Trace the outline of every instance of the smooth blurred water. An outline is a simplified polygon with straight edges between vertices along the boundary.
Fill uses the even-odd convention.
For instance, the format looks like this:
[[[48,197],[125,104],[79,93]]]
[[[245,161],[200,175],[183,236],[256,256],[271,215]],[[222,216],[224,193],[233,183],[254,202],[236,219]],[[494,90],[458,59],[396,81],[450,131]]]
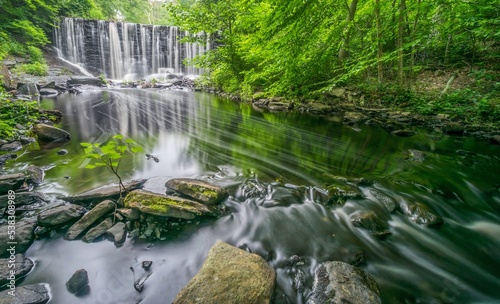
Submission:
[[[50,197],[61,197],[113,182],[115,178],[103,168],[92,170],[85,169],[80,141],[103,141],[112,134],[120,133],[137,141],[147,153],[157,156],[160,161],[147,160],[143,154],[128,157],[120,169],[124,180],[148,178],[147,190],[164,193],[166,181],[173,177],[201,178],[227,188],[232,195],[225,203],[231,214],[217,219],[205,219],[189,223],[171,240],[152,244],[130,239],[119,249],[107,241],[89,244],[78,241],[64,241],[61,235],[36,241],[26,255],[35,261],[36,267],[22,284],[50,283],[53,303],[170,303],[178,292],[199,270],[210,248],[218,239],[261,255],[277,270],[278,295],[285,294],[290,303],[306,303],[315,267],[321,262],[337,260],[353,263],[364,261],[359,266],[372,275],[381,287],[383,303],[498,303],[500,299],[500,175],[500,148],[469,138],[418,135],[410,138],[395,137],[380,128],[367,126],[350,127],[322,118],[296,113],[273,113],[257,111],[250,105],[216,98],[207,94],[175,91],[125,90],[86,91],[79,95],[62,95],[53,100],[42,100],[43,107],[59,109],[65,114],[61,127],[71,133],[72,141],[62,146],[34,146],[20,159],[47,168],[45,182],[40,189]],[[436,230],[412,222],[399,211],[389,213],[373,194],[374,190],[400,201],[419,201],[444,218],[444,225]],[[382,240],[363,229],[354,227],[349,220],[359,210],[372,210],[389,225],[390,236]],[[90,294],[79,298],[72,295],[65,289],[65,282],[80,267],[88,270],[91,288]],[[343,206],[328,204],[327,188],[343,183],[348,180],[347,184],[361,192],[364,198],[347,200]],[[132,266],[139,277],[140,261],[153,260],[153,272],[141,294],[134,290]],[[249,179],[262,185],[260,196],[245,196],[245,184]],[[304,272],[306,289],[299,293],[292,285],[298,271]],[[290,269],[285,261],[295,254],[303,258],[306,264]],[[55,153],[62,148],[70,151],[64,157]],[[361,177],[373,183],[355,183]],[[20,161],[12,170],[23,169]]]

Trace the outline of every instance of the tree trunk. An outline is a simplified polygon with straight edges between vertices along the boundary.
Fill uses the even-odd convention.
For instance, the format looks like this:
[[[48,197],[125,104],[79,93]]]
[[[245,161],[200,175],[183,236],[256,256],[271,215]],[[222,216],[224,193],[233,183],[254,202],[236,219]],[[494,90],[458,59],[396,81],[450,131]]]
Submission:
[[[404,81],[404,54],[403,50],[404,32],[404,23],[405,21],[404,14],[406,7],[406,0],[400,0],[399,10],[398,23],[398,37],[397,41],[398,53],[398,62],[397,77],[397,81],[398,85],[403,85]]]
[[[382,47],[382,31],[381,27],[380,10],[380,0],[375,0],[376,25],[377,33],[377,75],[378,81],[379,83],[383,82],[383,67],[382,58],[383,54]]]
[[[347,51],[349,43],[350,35],[350,25],[354,18],[358,2],[358,0],[352,0],[349,7],[349,11],[348,15],[346,19],[347,23],[347,29],[343,38],[343,45],[340,49],[339,52],[338,57],[341,61],[347,58],[348,57],[348,53]]]
[[[414,78],[414,73],[413,68],[414,70],[415,56],[416,50],[414,41],[416,40],[416,34],[419,20],[420,16],[420,8],[421,0],[418,0],[417,5],[417,11],[414,22],[411,34],[411,38],[413,43],[411,48],[410,61],[410,72],[409,76],[410,82],[409,86],[411,86],[413,83],[415,76]]]

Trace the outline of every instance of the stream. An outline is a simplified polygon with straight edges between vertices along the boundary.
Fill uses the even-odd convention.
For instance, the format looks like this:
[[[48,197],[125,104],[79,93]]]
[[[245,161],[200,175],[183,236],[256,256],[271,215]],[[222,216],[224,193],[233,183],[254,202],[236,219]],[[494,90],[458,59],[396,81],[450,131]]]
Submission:
[[[409,138],[397,137],[376,126],[347,126],[329,119],[298,113],[276,113],[256,110],[249,104],[235,102],[204,93],[147,89],[96,89],[41,100],[41,107],[63,111],[64,118],[59,127],[71,133],[71,141],[61,146],[33,144],[18,161],[6,169],[16,171],[24,169],[30,163],[45,169],[45,181],[39,188],[56,205],[62,197],[114,182],[116,178],[104,168],[86,169],[80,142],[101,142],[117,133],[133,139],[143,147],[144,153],[128,156],[119,169],[124,180],[147,179],[146,190],[165,194],[165,181],[175,177],[200,178],[228,189],[231,195],[224,203],[230,214],[217,218],[205,218],[189,222],[167,240],[152,243],[129,237],[121,248],[106,240],[88,244],[81,241],[65,241],[60,233],[36,240],[25,255],[35,262],[35,268],[21,284],[49,283],[51,290],[51,304],[80,303],[140,303],[144,304],[171,303],[177,294],[199,270],[211,246],[219,240],[255,253],[265,258],[277,273],[277,297],[290,303],[307,303],[316,266],[324,261],[342,261],[356,264],[370,274],[380,285],[382,303],[498,303],[500,296],[500,148],[473,138],[418,134]],[[380,194],[396,202],[417,201],[443,218],[444,224],[437,229],[415,223],[400,211],[389,212],[383,205]],[[352,216],[364,210],[373,211],[386,224],[389,235],[382,239],[351,223]],[[83,268],[88,271],[91,290],[87,296],[75,297],[66,290],[65,283],[75,271]],[[153,261],[152,272],[141,293],[135,291],[133,267],[138,278],[141,261]],[[361,195],[332,201],[329,194],[338,184],[356,190]],[[303,264],[290,271],[285,261],[295,255],[303,258]],[[298,270],[305,275],[303,291],[293,287]],[[146,158],[145,153],[157,156],[159,163]],[[65,148],[69,153],[62,156],[56,153]]]

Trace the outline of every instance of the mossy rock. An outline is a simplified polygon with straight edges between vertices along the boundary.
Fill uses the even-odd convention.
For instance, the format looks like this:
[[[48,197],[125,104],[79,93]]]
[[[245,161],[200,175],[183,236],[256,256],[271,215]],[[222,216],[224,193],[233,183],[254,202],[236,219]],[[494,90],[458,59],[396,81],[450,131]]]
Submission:
[[[174,196],[168,196],[156,193],[154,193],[142,190],[134,190],[127,195],[124,201],[125,207],[136,209],[144,213],[160,216],[188,219],[192,219],[198,216],[207,215],[216,216],[216,210],[194,201]]]
[[[228,197],[228,192],[224,189],[220,187],[201,180],[194,179],[180,178],[175,178],[170,180],[166,182],[166,187],[182,195],[195,200],[206,205],[214,205],[219,203]]]

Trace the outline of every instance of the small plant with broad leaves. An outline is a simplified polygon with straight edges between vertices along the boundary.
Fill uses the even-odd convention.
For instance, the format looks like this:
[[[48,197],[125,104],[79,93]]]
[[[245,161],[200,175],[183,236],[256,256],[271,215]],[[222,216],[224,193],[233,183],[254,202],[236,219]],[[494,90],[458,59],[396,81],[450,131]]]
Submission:
[[[123,158],[126,153],[134,153],[141,152],[142,148],[133,140],[129,138],[125,138],[122,134],[116,134],[111,139],[104,143],[95,143],[83,142],[79,144],[84,148],[85,158],[90,159],[90,163],[84,167],[88,169],[93,169],[99,167],[105,167],[117,177],[119,183],[120,195],[119,202],[121,202],[123,193],[127,191],[127,190],[122,181],[119,171],[120,165]]]

